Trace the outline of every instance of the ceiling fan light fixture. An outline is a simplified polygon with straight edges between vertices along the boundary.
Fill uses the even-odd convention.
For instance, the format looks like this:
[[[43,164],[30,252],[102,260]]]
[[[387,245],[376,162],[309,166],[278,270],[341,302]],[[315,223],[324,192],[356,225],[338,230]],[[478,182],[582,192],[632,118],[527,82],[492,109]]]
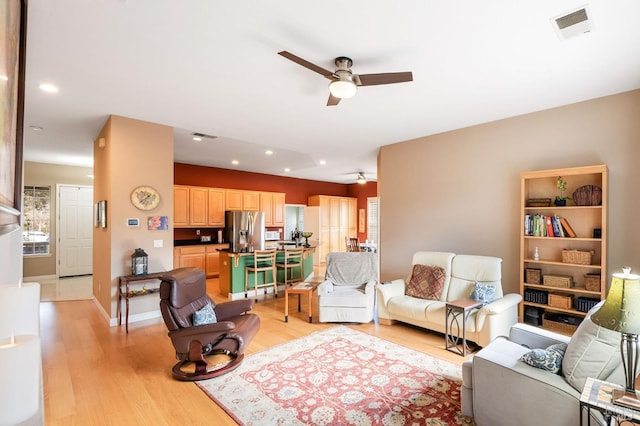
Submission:
[[[365,184],[367,180],[363,173],[358,173],[357,177],[357,181],[355,181],[359,184]]]
[[[329,89],[332,95],[337,98],[344,99],[351,98],[356,94],[357,88],[356,84],[349,80],[335,80],[329,83]]]

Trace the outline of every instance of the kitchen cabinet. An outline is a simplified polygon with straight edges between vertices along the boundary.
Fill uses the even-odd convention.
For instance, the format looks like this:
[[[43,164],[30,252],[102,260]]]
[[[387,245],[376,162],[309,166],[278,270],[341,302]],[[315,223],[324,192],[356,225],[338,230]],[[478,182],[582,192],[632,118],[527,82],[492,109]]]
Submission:
[[[330,252],[342,252],[346,251],[345,237],[351,237],[356,236],[356,207],[357,199],[350,197],[327,196],[323,195],[309,196],[308,205],[313,207],[317,206],[319,209],[311,209],[305,210],[305,215],[309,214],[318,215],[317,221],[313,219],[308,220],[305,216],[305,231],[310,231],[319,236],[319,241],[317,249],[317,257],[319,262],[326,262],[326,255]],[[318,223],[318,229],[308,229],[306,223]]]
[[[189,226],[189,187],[176,185],[174,188],[174,227]]]
[[[174,247],[174,268],[190,267],[194,267],[206,270],[206,251],[204,245],[198,245],[194,246],[190,246]]]
[[[239,190],[235,190],[225,189],[225,210],[243,210],[243,191]]]
[[[225,197],[225,192],[223,189],[213,188],[208,188],[208,218],[207,225],[211,227],[224,227]]]
[[[249,191],[226,189],[225,192],[225,210],[239,210],[258,211],[260,202],[259,197],[259,191]]]
[[[207,210],[208,204],[208,189],[203,187],[189,187],[189,224],[192,226],[207,226],[208,222]]]
[[[230,246],[227,244],[208,244],[204,245],[198,245],[174,247],[174,268],[187,267],[196,267],[205,270],[207,278],[215,277],[219,276],[220,271],[220,267],[219,263],[220,255],[219,249],[226,249]]]
[[[285,221],[285,193],[260,192],[260,202],[259,211],[263,211],[265,214],[265,227],[284,227]]]
[[[286,210],[285,207],[285,193],[273,193],[273,226],[284,227],[285,223]]]
[[[219,265],[220,258],[220,254],[218,250],[222,245],[205,245],[206,251],[206,277],[218,277],[220,272],[220,263]]]
[[[174,185],[174,228],[189,228],[200,227],[220,228],[224,227],[224,215],[226,210],[236,210],[265,211],[266,226],[273,227],[284,227],[285,219],[285,193],[251,191],[181,185]]]
[[[260,192],[260,204],[259,211],[264,212],[264,218],[265,226],[268,227],[273,226],[273,194],[268,192]]]

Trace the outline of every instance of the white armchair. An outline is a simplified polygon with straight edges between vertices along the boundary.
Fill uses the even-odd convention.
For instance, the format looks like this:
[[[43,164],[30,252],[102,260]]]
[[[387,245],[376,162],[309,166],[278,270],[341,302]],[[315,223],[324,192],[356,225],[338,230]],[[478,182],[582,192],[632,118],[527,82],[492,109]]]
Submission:
[[[345,322],[368,323],[373,319],[375,300],[375,285],[378,279],[378,267],[377,254],[369,252],[336,252],[327,254],[326,280],[318,286],[319,322]]]

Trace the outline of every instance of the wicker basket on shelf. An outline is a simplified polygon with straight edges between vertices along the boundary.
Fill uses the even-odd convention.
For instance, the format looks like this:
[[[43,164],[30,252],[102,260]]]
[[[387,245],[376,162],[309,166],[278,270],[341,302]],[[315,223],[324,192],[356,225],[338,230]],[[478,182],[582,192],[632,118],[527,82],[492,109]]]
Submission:
[[[562,250],[562,262],[564,263],[586,265],[591,265],[591,262],[594,251],[565,250]]]
[[[585,288],[586,290],[591,291],[600,291],[601,289],[601,276],[598,274],[585,274],[584,276]]]
[[[568,288],[572,287],[572,277],[568,276],[560,275],[543,275],[543,285],[547,286],[563,288]]]

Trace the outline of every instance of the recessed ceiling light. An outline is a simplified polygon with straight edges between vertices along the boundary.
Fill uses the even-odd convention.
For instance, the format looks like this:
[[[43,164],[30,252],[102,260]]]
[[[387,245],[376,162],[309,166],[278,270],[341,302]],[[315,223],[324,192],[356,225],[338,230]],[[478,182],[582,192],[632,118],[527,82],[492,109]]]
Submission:
[[[56,93],[60,90],[57,87],[51,84],[47,83],[43,83],[39,85],[39,88],[43,91],[50,93]]]
[[[44,128],[40,126],[36,126],[32,125],[31,127],[30,125],[30,129],[34,131],[43,131],[44,129]]]
[[[230,162],[234,165],[238,165],[239,163],[239,161],[237,160],[233,160]]]
[[[198,136],[193,136],[192,140],[193,139],[195,141],[202,141],[202,137]]]
[[[265,153],[267,155],[272,155],[273,153],[274,152],[270,150],[266,150]]]
[[[325,165],[326,163],[326,161],[324,160],[320,160],[319,163],[321,165]]]
[[[285,167],[284,172],[288,172],[287,173],[291,171],[291,169],[290,168],[286,168]]]

